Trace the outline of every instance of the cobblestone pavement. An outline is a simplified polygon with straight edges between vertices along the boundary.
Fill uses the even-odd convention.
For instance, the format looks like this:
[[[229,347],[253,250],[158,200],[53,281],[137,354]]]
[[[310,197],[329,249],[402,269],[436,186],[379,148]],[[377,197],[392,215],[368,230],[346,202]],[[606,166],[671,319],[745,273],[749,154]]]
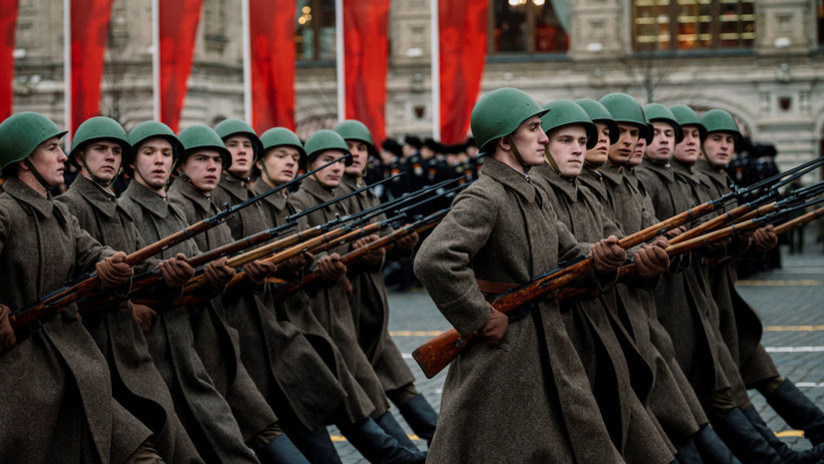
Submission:
[[[746,280],[739,281],[738,289],[743,298],[760,313],[765,329],[762,342],[772,356],[782,375],[794,381],[815,403],[824,409],[824,284],[824,256],[821,252],[821,246],[811,242],[812,230],[809,230],[805,255],[789,255],[786,248],[782,248],[783,268],[761,273]],[[446,370],[430,380],[425,377],[409,354],[424,341],[450,327],[423,290],[415,290],[410,292],[391,294],[389,299],[392,312],[389,326],[397,345],[406,358],[417,378],[416,386],[438,411]],[[809,444],[798,431],[793,431],[767,404],[757,391],[750,392],[753,403],[771,428],[794,449],[809,449]],[[329,428],[344,464],[368,462],[341,437],[336,428]],[[394,406],[392,411],[410,435],[412,434]],[[426,442],[415,439],[419,449],[426,449]]]

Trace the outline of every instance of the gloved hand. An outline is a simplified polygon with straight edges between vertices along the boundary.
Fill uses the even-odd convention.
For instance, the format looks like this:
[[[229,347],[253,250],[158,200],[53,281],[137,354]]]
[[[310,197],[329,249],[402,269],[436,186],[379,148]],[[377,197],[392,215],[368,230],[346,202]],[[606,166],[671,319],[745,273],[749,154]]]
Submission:
[[[217,289],[221,289],[226,286],[236,273],[235,269],[226,265],[227,261],[227,257],[223,257],[208,264],[204,270],[204,274],[208,281],[210,286]]]
[[[669,230],[664,233],[664,236],[668,239],[674,238],[687,230],[684,226],[679,226],[679,227],[672,229]]]
[[[419,235],[416,231],[399,239],[395,243],[397,248],[402,251],[407,251],[411,250],[416,246],[419,241]]]
[[[360,262],[364,265],[369,266],[374,266],[379,264],[385,255],[385,248],[378,248],[367,253],[360,258]],[[366,246],[374,241],[379,239],[378,235],[373,234],[356,240],[352,245],[352,249],[358,249]]]
[[[651,278],[667,270],[670,264],[669,256],[664,249],[667,246],[659,246],[662,242],[657,239],[652,244],[643,246],[634,256],[634,260],[638,271],[639,276],[646,278]],[[666,243],[662,236],[663,243]]]
[[[340,260],[340,255],[336,253],[333,253],[322,258],[317,265],[317,271],[322,278],[328,282],[335,282],[341,278],[346,272],[346,267]]]
[[[13,348],[16,342],[16,337],[9,320],[9,316],[11,312],[10,307],[0,304],[0,354],[1,354]]]
[[[267,277],[274,273],[277,269],[276,265],[268,261],[259,259],[248,263],[243,266],[244,271],[251,282],[257,285],[263,284]]]
[[[126,254],[121,251],[109,257],[103,259],[96,264],[96,272],[101,282],[103,288],[112,288],[128,282],[133,274],[132,266],[125,262]]]
[[[157,314],[157,312],[150,307],[145,305],[134,303],[129,301],[133,316],[135,318],[143,333],[148,333],[153,325]]]
[[[289,259],[284,262],[284,265],[292,274],[297,275],[301,274],[314,260],[314,255],[309,252],[304,252]]]
[[[763,252],[767,251],[775,247],[778,243],[778,238],[774,231],[774,225],[767,225],[767,226],[759,228],[752,233],[752,243],[756,250],[756,251]]]
[[[596,271],[601,274],[608,274],[616,269],[626,261],[626,251],[618,245],[618,238],[613,235],[592,245],[590,249],[590,253],[594,261]]]
[[[489,305],[491,312],[490,316],[486,323],[481,328],[479,332],[486,342],[494,345],[498,345],[504,336],[508,326],[508,317],[502,312]]]
[[[183,253],[179,253],[174,257],[163,261],[157,266],[160,272],[166,286],[170,288],[177,288],[182,286],[193,276],[195,269],[186,261],[186,257]]]

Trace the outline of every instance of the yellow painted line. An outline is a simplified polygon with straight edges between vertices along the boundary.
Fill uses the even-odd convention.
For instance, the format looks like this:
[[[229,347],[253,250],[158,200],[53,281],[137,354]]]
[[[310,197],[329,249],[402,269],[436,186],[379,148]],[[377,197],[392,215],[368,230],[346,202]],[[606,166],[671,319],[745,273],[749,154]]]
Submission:
[[[436,336],[442,333],[442,331],[400,331],[389,331],[390,336],[397,337],[429,337]]]
[[[804,433],[803,430],[784,430],[786,431],[782,431],[774,432],[777,437],[804,437]]]
[[[763,331],[788,332],[801,332],[820,331],[824,331],[824,325],[799,325],[795,326],[765,326]]]
[[[346,442],[347,440],[344,436],[336,435],[330,435],[331,439],[331,441],[336,442]],[[417,435],[413,434],[407,436],[412,440],[420,440],[420,439]]]
[[[747,279],[737,281],[737,285],[744,286],[819,286],[824,285],[824,281],[820,280],[810,279],[788,280],[745,280]]]

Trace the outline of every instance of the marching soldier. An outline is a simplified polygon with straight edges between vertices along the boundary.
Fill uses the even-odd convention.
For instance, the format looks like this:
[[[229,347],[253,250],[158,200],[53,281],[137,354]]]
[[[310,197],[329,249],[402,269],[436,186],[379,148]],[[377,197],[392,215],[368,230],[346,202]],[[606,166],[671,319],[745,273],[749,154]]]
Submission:
[[[172,394],[177,412],[201,456],[208,462],[254,463],[259,462],[246,444],[237,422],[226,400],[213,381],[195,347],[195,339],[189,314],[198,309],[169,306],[158,310],[146,336],[153,360]],[[167,200],[166,188],[174,165],[183,154],[184,148],[177,137],[165,124],[155,121],[147,121],[137,125],[129,134],[129,140],[134,149],[134,157],[131,167],[133,180],[120,197],[119,204],[129,215],[146,241],[154,242],[186,228],[189,224],[183,213]],[[231,277],[232,271],[220,268],[223,261],[210,263],[205,272],[211,287],[221,289]],[[188,240],[161,252],[161,258],[176,256],[189,257],[200,253],[193,240]]]
[[[85,318],[84,323],[109,362],[114,396],[134,415],[151,428],[154,434],[152,441],[153,446],[172,463],[202,462],[189,437],[175,412],[170,392],[153,362],[142,330],[132,313],[139,314],[147,331],[150,324],[146,321],[154,311],[150,308],[123,300],[111,308],[104,309],[104,314]],[[133,153],[126,131],[115,121],[106,117],[98,116],[83,122],[77,129],[72,140],[73,147],[68,160],[79,168],[79,174],[66,193],[57,197],[78,220],[80,226],[99,242],[119,251],[130,253],[142,248],[144,243],[130,216],[118,205],[112,186],[124,166],[132,164]],[[159,268],[164,272],[164,281],[171,289],[180,288],[191,275],[191,267],[175,258],[171,258]],[[152,259],[135,270],[143,273],[158,264],[158,260]]]
[[[527,317],[508,325],[506,315],[494,309],[477,281],[519,285],[556,266],[557,261],[591,252],[597,268],[585,278],[594,285],[606,285],[627,255],[613,236],[588,248],[579,244],[554,214],[543,190],[531,183],[529,169],[545,162],[546,135],[541,128],[540,116],[547,112],[520,90],[502,87],[481,98],[472,110],[471,127],[480,148],[488,153],[482,176],[455,198],[451,211],[422,244],[415,261],[415,271],[441,312],[462,335],[477,332],[484,340],[470,346],[451,363],[445,384],[438,426],[430,451],[429,462],[623,462],[597,410],[583,366],[565,330],[557,302],[543,299]]]
[[[431,443],[437,421],[437,414],[425,398],[414,386],[414,376],[388,332],[389,306],[382,271],[385,256],[382,252],[366,254],[357,264],[348,267],[347,277],[354,288],[350,300],[356,326],[359,344],[370,361],[388,397],[398,408],[404,418],[417,435]],[[368,129],[361,121],[347,120],[339,123],[334,130],[340,134],[346,142],[353,159],[352,165],[346,167],[340,185],[340,192],[347,193],[363,187],[364,161],[375,149]],[[379,198],[368,189],[348,199],[347,208],[351,214],[380,204]],[[408,235],[395,243],[394,253],[396,258],[409,258],[419,239],[417,233]],[[354,250],[380,237],[373,235],[357,240],[353,245]],[[381,215],[375,220],[382,220],[386,217]]]
[[[161,459],[147,442],[152,432],[113,398],[110,372],[105,358],[81,323],[74,304],[67,306],[59,313],[40,320],[35,327],[14,332],[10,323],[10,308],[21,308],[36,302],[38,297],[58,288],[65,282],[85,272],[94,271],[103,288],[112,288],[129,283],[133,270],[124,260],[126,255],[99,244],[83,230],[64,204],[52,200],[49,190],[61,184],[66,156],[58,143],[64,133],[51,120],[37,113],[23,112],[11,116],[0,124],[0,169],[5,180],[0,198],[0,267],[5,283],[0,289],[0,401],[3,405],[0,426],[0,460],[5,462],[48,463],[100,463],[143,462],[160,463]]]
[[[339,245],[317,261],[316,268],[323,281],[311,302],[312,310],[336,344],[351,371],[374,405],[371,417],[359,418],[352,422],[350,418],[343,418],[337,424],[339,429],[358,450],[371,462],[424,462],[426,454],[417,450],[391,415],[382,384],[359,345],[351,308],[348,302],[349,283],[346,277],[347,267],[340,260],[340,253],[347,251]],[[299,191],[291,196],[291,203],[299,210],[306,209],[333,199],[339,191],[338,187],[344,174],[344,162],[336,162],[303,180]],[[330,130],[320,130],[308,138],[305,144],[305,156],[301,163],[307,171],[321,166],[349,153],[347,144],[339,134]],[[311,227],[322,224],[338,216],[343,217],[349,213],[345,205],[338,202],[327,206],[306,216]]]

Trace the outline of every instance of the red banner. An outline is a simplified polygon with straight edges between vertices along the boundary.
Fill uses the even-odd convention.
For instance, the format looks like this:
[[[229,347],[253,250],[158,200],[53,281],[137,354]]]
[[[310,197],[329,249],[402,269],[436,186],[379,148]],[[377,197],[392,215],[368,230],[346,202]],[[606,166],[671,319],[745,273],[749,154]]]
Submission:
[[[0,90],[0,122],[12,114],[13,102],[13,92],[14,62],[13,53],[15,44],[16,24],[18,9],[18,0],[0,0],[0,9],[3,13],[0,17],[0,34],[2,34],[0,41],[0,86],[3,86]]]
[[[196,34],[202,8],[202,0],[159,1],[159,31],[160,39],[161,121],[167,124],[173,131],[177,132],[184,100],[186,95],[188,78],[192,67]]]
[[[294,40],[295,28],[296,2],[292,0],[249,0],[250,22],[252,108],[252,126],[259,133],[275,126],[281,126],[295,130],[295,45]]]
[[[385,107],[386,105],[388,52],[389,43],[387,34],[389,18],[389,0],[351,0],[344,3],[343,14],[345,79],[346,101],[346,118],[360,120],[369,128],[374,142],[380,145],[386,137]]]
[[[100,104],[101,88],[112,0],[71,0],[71,99],[72,129],[77,128],[84,120],[100,114]]]
[[[470,121],[470,115],[479,94],[487,48],[487,1],[467,0],[441,0],[439,4],[440,96],[441,140],[444,144],[455,144],[465,141]]]

